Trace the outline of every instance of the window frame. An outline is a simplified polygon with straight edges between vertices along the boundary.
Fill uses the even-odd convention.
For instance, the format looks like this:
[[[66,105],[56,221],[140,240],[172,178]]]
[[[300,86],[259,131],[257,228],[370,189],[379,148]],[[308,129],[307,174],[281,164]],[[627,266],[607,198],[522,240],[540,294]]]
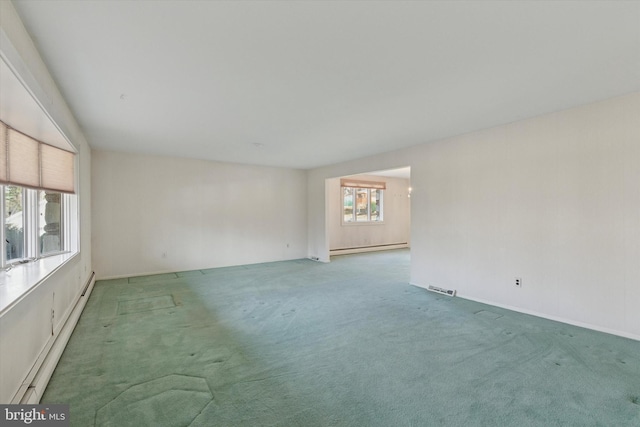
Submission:
[[[340,189],[341,223],[343,226],[362,225],[380,225],[384,224],[384,194],[385,188],[370,188],[359,186],[358,187],[341,185]],[[358,221],[356,209],[357,203],[357,191],[366,191],[367,209],[367,219]],[[380,204],[378,214],[378,220],[371,220],[371,192],[380,191]],[[345,220],[345,189],[351,189],[352,207],[352,220],[350,221]]]
[[[74,207],[77,212],[77,203],[72,200],[76,196],[67,193],[55,192],[60,194],[60,250],[48,252],[43,254],[40,246],[40,223],[39,192],[51,190],[35,189],[12,185],[0,185],[0,219],[2,223],[0,230],[0,241],[3,242],[0,252],[0,269],[7,271],[18,265],[24,264],[46,258],[78,252],[78,243],[74,244],[73,237],[77,232],[78,222],[73,213]],[[22,188],[22,207],[24,238],[24,249],[22,258],[7,259],[6,243],[6,225],[5,221],[6,189],[11,186]]]
[[[69,201],[68,203],[69,196],[68,194],[52,191],[56,193],[60,194],[60,221],[59,226],[60,250],[48,252],[43,254],[42,252],[39,232],[40,208],[39,192],[52,192],[49,190],[38,189],[40,190],[35,190],[35,201],[37,208],[36,216],[35,220],[37,224],[36,226],[37,230],[35,234],[36,239],[35,243],[37,251],[36,259],[38,259],[61,254],[71,252],[70,237],[68,230],[70,228],[70,223],[71,217],[69,213]],[[45,215],[44,210],[41,215]]]

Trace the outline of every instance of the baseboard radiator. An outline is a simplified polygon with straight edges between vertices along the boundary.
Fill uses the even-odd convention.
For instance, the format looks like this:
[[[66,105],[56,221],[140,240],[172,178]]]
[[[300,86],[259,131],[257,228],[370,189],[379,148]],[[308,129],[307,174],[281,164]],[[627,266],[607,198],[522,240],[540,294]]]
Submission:
[[[51,340],[49,345],[43,351],[31,371],[37,371],[26,391],[19,401],[19,403],[26,404],[38,404],[46,387],[75,327],[84,308],[95,283],[95,272],[92,273],[88,280],[69,315],[65,321],[63,326],[55,337]]]
[[[356,253],[378,251],[395,249],[408,248],[410,244],[407,242],[402,242],[398,243],[394,243],[375,245],[352,247],[348,248],[330,249],[330,255],[338,255]]]

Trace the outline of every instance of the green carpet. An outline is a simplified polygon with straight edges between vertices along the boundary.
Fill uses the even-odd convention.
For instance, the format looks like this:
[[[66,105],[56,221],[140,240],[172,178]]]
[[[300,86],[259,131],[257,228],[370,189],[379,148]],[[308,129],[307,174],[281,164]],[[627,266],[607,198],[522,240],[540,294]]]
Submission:
[[[409,251],[401,250],[336,257],[328,264],[302,260],[175,273],[98,282],[45,393],[42,402],[70,404],[72,426],[578,426],[640,426],[640,342],[591,331],[460,299],[441,296],[408,284]]]

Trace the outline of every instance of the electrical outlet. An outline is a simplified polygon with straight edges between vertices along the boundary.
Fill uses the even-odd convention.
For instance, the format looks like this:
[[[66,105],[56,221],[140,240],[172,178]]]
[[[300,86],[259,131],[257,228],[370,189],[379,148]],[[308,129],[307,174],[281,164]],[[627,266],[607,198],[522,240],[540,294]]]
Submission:
[[[515,277],[515,286],[521,288],[522,286],[522,278],[520,277]]]

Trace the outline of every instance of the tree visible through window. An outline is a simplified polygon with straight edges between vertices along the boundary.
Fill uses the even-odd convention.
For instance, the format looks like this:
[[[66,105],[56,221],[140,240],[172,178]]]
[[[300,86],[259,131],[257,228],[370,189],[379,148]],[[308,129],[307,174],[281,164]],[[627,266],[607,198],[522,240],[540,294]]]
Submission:
[[[4,199],[5,210],[4,217],[5,221],[4,225],[5,229],[4,235],[6,248],[6,259],[9,260],[25,258],[24,247],[25,242],[24,227],[23,192],[22,187],[14,186],[7,186],[4,193],[5,201]]]
[[[72,196],[55,191],[30,189],[19,186],[0,186],[0,193],[4,209],[0,211],[0,221],[4,222],[4,228],[0,233],[5,245],[4,259],[0,259],[0,269],[8,265],[70,251],[71,244],[65,234],[71,227],[68,202]]]

